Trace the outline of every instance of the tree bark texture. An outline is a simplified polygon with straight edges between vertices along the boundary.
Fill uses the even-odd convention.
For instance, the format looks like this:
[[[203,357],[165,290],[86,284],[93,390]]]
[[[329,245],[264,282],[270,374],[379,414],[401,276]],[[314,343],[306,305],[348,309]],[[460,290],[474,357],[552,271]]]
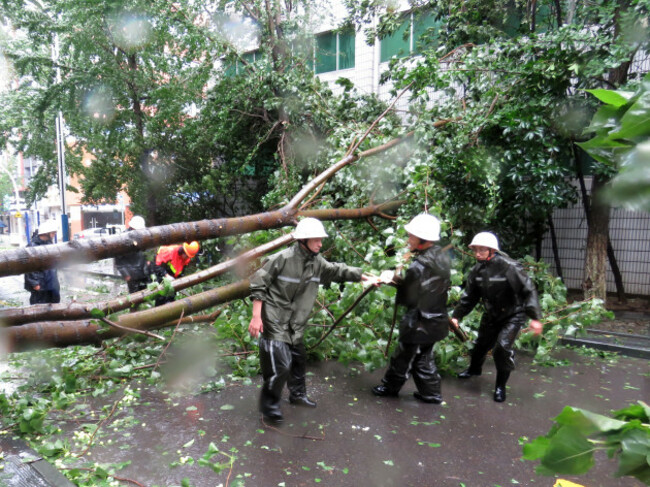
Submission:
[[[37,347],[61,347],[73,345],[80,345],[99,344],[103,340],[120,336],[128,333],[123,330],[112,328],[106,329],[95,320],[84,320],[80,321],[56,322],[40,322],[0,329],[0,349],[16,352]],[[168,326],[174,326],[181,318],[217,305],[237,299],[242,299],[249,295],[249,280],[245,279],[232,284],[175,301],[158,307],[135,313],[123,314],[116,320],[117,324],[136,330],[146,330]]]
[[[619,301],[623,303],[627,302],[622,276],[616,258],[609,234],[609,229],[607,229],[607,246],[606,253],[614,278]],[[588,193],[586,187],[583,174],[578,161],[575,146],[573,146],[573,150],[577,176],[579,182],[582,200],[588,226],[588,239],[592,228],[591,221],[592,215],[591,206]],[[599,194],[594,195],[592,187],[592,198],[600,198]],[[594,295],[585,293],[585,299]],[[586,284],[586,276],[583,285],[583,290]],[[587,253],[589,253],[589,248],[587,245]],[[606,296],[600,299],[605,300]],[[606,267],[605,269],[605,278],[606,276]]]
[[[321,173],[302,188],[291,200],[288,204],[278,210],[240,217],[186,222],[147,228],[101,238],[83,239],[52,245],[19,248],[0,253],[0,277],[19,274],[51,268],[90,262],[116,256],[127,254],[136,250],[144,250],[164,245],[249,233],[254,231],[273,229],[295,224],[297,216],[308,212],[300,213],[300,205],[309,194],[342,168],[358,160],[384,151],[397,145],[413,133],[409,133],[405,136],[391,141],[378,147],[345,157]],[[357,218],[365,217],[362,210],[356,210],[358,214]],[[330,219],[337,219],[337,215],[332,215]],[[345,210],[334,210],[341,212]]]
[[[610,206],[600,198],[602,188],[607,182],[595,174],[592,183],[590,212],[585,263],[585,273],[583,281],[583,288],[585,299],[596,298],[606,301],[606,264]]]
[[[155,289],[140,291],[129,295],[117,297],[107,301],[95,303],[46,304],[0,310],[0,323],[6,326],[13,326],[47,320],[79,320],[90,318],[92,309],[99,309],[108,315],[143,303],[147,297],[151,296],[164,287],[162,285]],[[171,284],[175,291],[179,291],[232,271],[240,277],[246,277],[247,273],[245,270],[251,262],[271,251],[292,242],[294,237],[290,234],[286,234],[272,241],[245,252],[233,259],[225,261],[191,275],[174,279]],[[308,210],[299,212],[299,216],[310,216],[325,220],[353,219],[368,218],[372,216],[386,217],[385,212],[392,212],[404,203],[401,199],[381,204],[373,204],[359,209],[336,209]]]

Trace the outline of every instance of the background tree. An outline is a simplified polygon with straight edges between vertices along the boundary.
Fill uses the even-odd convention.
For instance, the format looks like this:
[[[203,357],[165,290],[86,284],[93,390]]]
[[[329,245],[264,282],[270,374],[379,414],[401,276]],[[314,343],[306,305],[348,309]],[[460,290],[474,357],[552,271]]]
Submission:
[[[568,180],[586,160],[574,142],[583,140],[582,131],[587,125],[595,106],[583,89],[606,85],[615,86],[639,74],[631,72],[631,61],[637,50],[647,48],[648,39],[644,22],[648,15],[648,2],[643,0],[564,3],[553,1],[526,2],[449,0],[444,2],[410,1],[418,15],[432,15],[438,23],[421,38],[423,57],[416,59],[394,59],[384,78],[398,88],[411,83],[415,123],[425,140],[436,141],[435,147],[421,154],[416,166],[421,178],[441,182],[431,188],[452,216],[454,223],[469,233],[486,228],[496,230],[507,248],[519,254],[540,243],[554,209],[573,201],[576,195]],[[614,173],[611,166],[592,161],[590,171],[594,174],[591,203],[588,207],[589,234],[587,256],[586,294],[605,299],[605,260],[607,251],[609,206],[601,206],[600,188]],[[401,22],[398,12],[384,5],[350,0],[347,4],[351,19],[360,23],[367,22],[374,14],[379,16],[379,26],[365,29],[370,38],[386,36],[394,32]],[[443,132],[431,130],[427,121],[432,119],[457,118],[461,123],[446,126]],[[611,250],[609,262],[615,262]],[[443,53],[452,54],[440,60]]]
[[[76,143],[68,146],[67,162],[70,173],[81,175],[81,188],[84,202],[114,201],[119,190],[126,189],[137,210],[146,212],[151,223],[159,221],[160,202],[165,200],[164,187],[166,182],[174,177],[174,159],[160,150],[156,142],[173,129],[183,123],[193,103],[200,98],[211,69],[210,50],[202,28],[195,21],[201,12],[194,9],[195,2],[137,1],[126,4],[109,0],[40,2],[3,0],[2,11],[4,17],[16,31],[3,45],[3,51],[13,62],[19,85],[17,89],[3,93],[0,120],[0,142],[10,140],[18,150],[45,162],[32,186],[31,199],[41,197],[56,173],[54,119],[60,109]],[[93,164],[85,168],[80,162],[86,151],[93,157]],[[58,46],[58,53],[53,60],[52,46]]]
[[[271,2],[266,5],[253,1],[205,2],[135,2],[127,6],[107,0],[94,0],[81,6],[76,2],[46,2],[33,7],[29,1],[4,0],[4,12],[20,35],[4,43],[4,50],[13,61],[21,81],[19,89],[4,93],[0,129],[3,140],[12,140],[24,154],[35,156],[46,162],[31,188],[32,199],[43,194],[56,175],[53,120],[60,108],[77,143],[68,147],[68,172],[80,174],[83,202],[113,201],[119,189],[126,189],[136,211],[147,215],[150,224],[232,215],[262,210],[262,196],[274,181],[283,181],[282,190],[289,195],[313,173],[304,162],[318,159],[322,165],[337,159],[341,149],[333,149],[340,140],[329,140],[334,128],[370,122],[385,108],[370,97],[362,97],[350,91],[341,103],[314,76],[311,64],[313,56],[312,9],[316,7],[320,21],[327,2]],[[57,61],[53,63],[50,48],[56,37],[61,47]],[[80,164],[86,151],[95,158],[90,166]],[[57,69],[62,73],[61,83],[56,80]],[[275,180],[271,176],[280,167]]]
[[[37,155],[47,163],[32,189],[41,193],[54,175],[53,118],[61,108],[78,143],[71,147],[70,167],[81,175],[85,201],[112,199],[123,184],[136,204],[155,223],[248,213],[280,203],[309,177],[339,157],[355,136],[384,108],[376,99],[356,93],[346,81],[343,97],[335,96],[315,79],[309,64],[313,54],[310,31],[323,6],[309,2],[262,2],[239,0],[217,2],[137,2],[125,9],[107,0],[93,0],[89,7],[66,1],[35,5],[19,0],[2,0],[8,18],[26,34],[5,44],[22,82],[19,90],[4,95],[0,133],[28,155]],[[374,145],[404,129],[415,129],[414,145],[397,156],[403,165],[377,163],[373,168],[360,164],[356,175],[340,176],[318,202],[333,206],[356,197],[355,206],[363,206],[373,190],[392,194],[406,189],[410,195],[410,212],[424,210],[435,200],[457,228],[468,234],[487,227],[497,231],[505,247],[518,256],[539,245],[553,210],[576,197],[567,179],[583,159],[575,145],[595,106],[582,89],[629,79],[631,56],[647,42],[642,20],[647,17],[647,0],[568,4],[548,0],[522,4],[505,0],[449,2],[413,1],[417,16],[431,16],[437,25],[420,38],[419,57],[394,59],[382,79],[396,90],[409,87],[411,98],[407,117],[386,117],[364,143]],[[589,205],[588,293],[604,298],[604,235],[608,212],[594,196]],[[361,27],[376,14],[380,22],[366,32],[371,40],[391,34],[404,23],[393,3],[348,1],[350,24]],[[596,162],[593,166],[595,196],[612,170]],[[57,63],[52,63],[49,48],[56,32],[62,45]],[[85,149],[97,159],[89,168],[79,163]],[[457,120],[440,131],[431,120]],[[62,82],[56,83],[56,67],[61,69]]]

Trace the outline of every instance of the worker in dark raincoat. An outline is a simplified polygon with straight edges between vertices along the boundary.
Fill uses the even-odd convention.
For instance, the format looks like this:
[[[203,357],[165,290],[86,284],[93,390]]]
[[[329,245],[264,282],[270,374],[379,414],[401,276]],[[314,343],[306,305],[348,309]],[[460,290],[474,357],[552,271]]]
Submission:
[[[147,260],[143,251],[138,250],[121,256],[115,257],[114,264],[117,271],[125,280],[130,294],[145,289],[150,279],[148,272],[150,263]],[[145,222],[143,217],[137,215],[132,217],[128,224],[127,232],[140,230],[145,228]]]
[[[399,340],[381,384],[372,388],[372,393],[377,396],[396,396],[411,374],[417,388],[414,397],[421,402],[438,404],[442,403],[441,386],[441,378],[436,367],[433,349],[435,343],[446,337],[449,330],[449,319],[446,306],[450,279],[450,258],[435,242],[439,241],[440,229],[440,221],[431,214],[420,214],[404,227],[408,234],[408,247],[415,255],[403,278],[398,277],[394,278],[398,289],[395,303],[405,306],[406,310],[401,318],[399,328]]]
[[[60,286],[56,269],[46,269],[38,271],[26,273],[24,277],[24,288],[30,292],[30,304],[35,304],[60,303]],[[58,224],[53,220],[48,220],[41,223],[38,228],[37,235],[32,237],[29,247],[33,247],[52,244],[58,230]]]
[[[485,309],[480,323],[478,337],[471,353],[471,360],[469,368],[459,374],[458,378],[467,379],[473,376],[480,376],[487,353],[492,350],[497,373],[493,401],[502,402],[506,400],[506,384],[512,371],[515,367],[513,344],[521,328],[531,319],[529,330],[538,335],[542,331],[541,314],[536,288],[520,263],[500,253],[497,237],[489,232],[480,232],[474,238],[470,246],[477,260],[476,264],[469,272],[461,299],[454,311],[452,320],[456,326],[480,301]]]

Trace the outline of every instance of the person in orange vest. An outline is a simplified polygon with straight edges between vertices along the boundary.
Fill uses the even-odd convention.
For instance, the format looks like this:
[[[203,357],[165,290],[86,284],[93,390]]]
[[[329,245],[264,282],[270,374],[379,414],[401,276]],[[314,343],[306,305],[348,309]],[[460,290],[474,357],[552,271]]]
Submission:
[[[156,256],[154,273],[158,282],[162,282],[165,276],[168,275],[174,278],[178,278],[182,273],[184,269],[194,257],[198,254],[200,247],[198,242],[194,241],[193,242],[160,247]],[[169,296],[158,296],[156,299],[156,306],[170,302],[174,300],[174,295]]]

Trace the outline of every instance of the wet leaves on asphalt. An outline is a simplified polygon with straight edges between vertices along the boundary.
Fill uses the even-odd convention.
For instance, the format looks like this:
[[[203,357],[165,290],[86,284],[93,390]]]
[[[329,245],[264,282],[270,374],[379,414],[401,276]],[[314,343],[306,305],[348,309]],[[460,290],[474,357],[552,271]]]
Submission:
[[[422,441],[418,441],[418,445],[422,446],[426,446],[425,445],[432,448],[437,448],[441,447],[441,444],[439,443],[428,442]]]
[[[436,425],[440,424],[440,421],[434,420],[436,421],[428,422],[414,420],[409,423],[412,425],[426,425],[424,426]]]
[[[317,462],[317,465],[323,469],[325,471],[330,471],[335,469],[333,468],[335,467],[326,465],[324,461],[321,461]]]

